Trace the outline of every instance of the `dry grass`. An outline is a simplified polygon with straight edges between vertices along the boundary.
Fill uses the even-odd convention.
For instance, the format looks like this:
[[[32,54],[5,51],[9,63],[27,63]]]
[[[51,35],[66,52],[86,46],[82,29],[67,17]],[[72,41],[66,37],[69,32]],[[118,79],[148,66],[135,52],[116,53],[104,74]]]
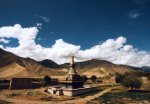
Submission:
[[[104,95],[89,102],[86,104],[150,104],[150,83],[147,81],[145,81],[143,86],[142,87],[140,91],[136,92],[128,92],[126,88],[125,90],[125,88],[121,86],[116,89],[114,89],[110,92],[105,94]]]
[[[77,97],[60,96],[48,94],[44,93],[44,88],[39,88],[41,89],[37,89],[33,90],[34,89],[28,90],[0,90],[0,99],[1,97],[5,98],[18,99],[24,100],[35,101],[64,101],[74,99]]]

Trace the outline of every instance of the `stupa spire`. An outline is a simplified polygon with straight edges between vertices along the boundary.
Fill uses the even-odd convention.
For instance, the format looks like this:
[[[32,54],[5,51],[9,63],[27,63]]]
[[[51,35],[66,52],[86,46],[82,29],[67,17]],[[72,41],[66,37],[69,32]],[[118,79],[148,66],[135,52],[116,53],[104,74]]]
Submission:
[[[74,56],[71,56],[70,61],[70,69],[68,73],[70,75],[76,75],[77,73],[75,69],[74,58]]]

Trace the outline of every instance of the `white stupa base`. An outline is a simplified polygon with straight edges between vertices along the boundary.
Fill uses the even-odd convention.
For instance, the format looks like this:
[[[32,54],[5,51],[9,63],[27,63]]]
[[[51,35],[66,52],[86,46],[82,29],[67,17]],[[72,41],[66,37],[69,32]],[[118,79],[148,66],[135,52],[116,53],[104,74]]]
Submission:
[[[80,95],[91,92],[96,91],[98,89],[95,87],[88,87],[90,88],[85,88],[71,89],[63,89],[63,94],[67,96],[75,96]]]
[[[75,89],[63,88],[59,88],[59,89],[55,87],[50,87],[49,89],[48,87],[48,92],[51,94],[61,95],[72,96],[82,95],[83,94],[95,91],[97,90],[97,87],[91,87],[81,88]]]

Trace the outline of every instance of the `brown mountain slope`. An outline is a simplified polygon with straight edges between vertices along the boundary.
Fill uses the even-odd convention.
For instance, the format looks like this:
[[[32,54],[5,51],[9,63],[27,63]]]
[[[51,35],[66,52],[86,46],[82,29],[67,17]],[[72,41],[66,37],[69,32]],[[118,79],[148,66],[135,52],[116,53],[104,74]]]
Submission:
[[[57,69],[55,68],[60,68],[62,67],[51,60],[47,59],[37,62],[41,65],[45,66],[46,67],[53,68]]]
[[[63,76],[69,71],[65,69],[69,69],[69,64],[67,64],[59,65],[54,62],[50,60],[46,60],[39,62],[29,58],[25,58],[19,57],[9,52],[3,51],[5,50],[0,49],[0,77],[23,77],[21,76],[28,77],[32,77],[48,75],[57,76]],[[82,62],[76,62],[75,65],[77,70],[79,74],[87,75],[88,76],[95,75],[98,77],[108,76],[117,72],[118,73],[123,73],[131,71],[135,71],[137,68],[129,66],[123,65],[117,65],[107,61],[103,60],[91,59],[93,60],[89,60]]]
[[[113,74],[117,72],[118,73],[123,73],[131,71],[135,71],[136,70],[132,67],[124,65],[117,65],[112,63],[108,61],[103,60],[91,59],[93,60],[89,60],[81,62],[76,62],[75,65],[78,72],[79,73],[83,73],[81,74],[89,76],[93,75],[97,75],[95,76],[100,77],[109,76],[111,74]],[[66,67],[66,69],[69,64],[63,64],[60,66],[65,67]]]
[[[0,69],[0,78],[5,78],[20,77],[39,77],[47,75],[54,76],[56,76],[60,74],[57,70],[51,69],[49,69],[40,65],[35,65],[32,67],[30,67],[30,69],[20,65],[16,63],[13,63],[6,66],[1,68]],[[62,73],[63,74],[64,74],[63,70]]]
[[[39,64],[46,67],[53,69],[54,68],[60,68],[61,66],[50,60],[45,60],[38,62],[32,59],[28,58],[23,58],[13,54],[9,52],[5,51],[0,48],[0,68],[4,66],[8,65],[14,62],[15,62],[21,65],[22,66],[29,67],[31,66],[26,63],[32,63],[33,67],[35,63],[38,64]]]
[[[64,71],[52,69],[52,68],[45,67],[42,65],[41,65],[37,62],[36,61],[29,58],[25,58],[19,57],[9,52],[5,51],[1,49],[0,50],[0,77],[34,77],[38,76],[51,75],[59,75],[61,71],[62,76],[65,72]]]

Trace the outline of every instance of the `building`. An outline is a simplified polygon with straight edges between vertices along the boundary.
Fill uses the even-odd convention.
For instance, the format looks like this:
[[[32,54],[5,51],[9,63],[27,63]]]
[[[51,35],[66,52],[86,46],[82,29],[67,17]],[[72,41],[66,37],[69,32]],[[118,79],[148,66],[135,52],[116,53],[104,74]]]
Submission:
[[[67,76],[65,81],[63,80],[59,82],[63,87],[68,88],[76,89],[79,88],[83,88],[83,81],[80,75],[78,75],[75,69],[74,59],[74,55],[73,57],[72,55],[70,65],[70,69]]]
[[[84,83],[80,75],[78,75],[75,69],[74,58],[74,56],[71,56],[70,67],[69,71],[65,80],[63,80],[59,81],[59,84],[61,85],[57,86],[49,87],[48,90],[49,93],[52,94],[61,95],[74,96],[79,95],[93,91],[97,90],[97,88],[95,87],[84,87]]]
[[[9,88],[10,90],[19,89],[31,89],[32,87],[32,78],[13,78],[10,80],[10,84]]]

